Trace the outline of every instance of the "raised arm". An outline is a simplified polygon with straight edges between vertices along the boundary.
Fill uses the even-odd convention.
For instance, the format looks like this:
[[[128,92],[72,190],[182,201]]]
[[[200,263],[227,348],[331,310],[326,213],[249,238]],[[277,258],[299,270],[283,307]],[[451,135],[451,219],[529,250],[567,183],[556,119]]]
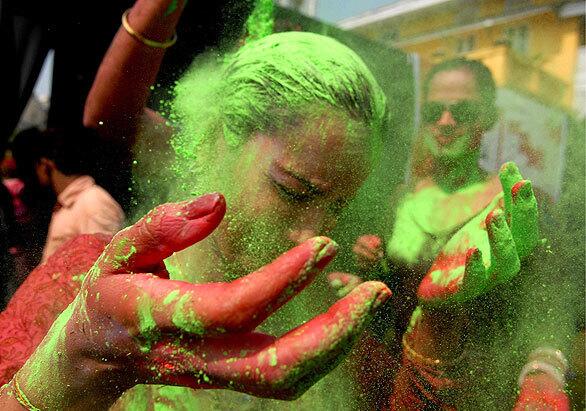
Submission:
[[[481,400],[493,405],[495,400],[504,408],[513,401],[518,361],[526,347],[547,342],[538,332],[529,334],[523,329],[537,321],[524,315],[525,306],[536,304],[542,318],[550,308],[542,297],[549,291],[540,287],[538,299],[525,294],[523,284],[541,283],[536,266],[545,263],[543,242],[539,233],[537,204],[530,182],[523,179],[514,163],[508,163],[501,169],[500,176],[503,192],[496,197],[493,203],[456,233],[442,250],[419,286],[418,293],[419,308],[413,314],[409,328],[403,338],[403,365],[395,382],[390,409],[401,409],[411,403],[420,408],[456,408],[475,402],[477,407]],[[523,374],[522,393],[518,404],[527,404],[537,398],[549,398],[561,388],[541,381],[541,376],[534,377],[532,368]],[[559,378],[559,385],[563,386],[563,380]],[[527,373],[532,374],[524,381]]]
[[[167,47],[170,46],[175,35],[175,29],[185,4],[184,0],[138,0],[126,14],[127,28],[121,25],[112,42],[100,66],[86,101],[84,115],[84,126],[97,129],[104,137],[124,136],[132,140],[140,120],[146,116],[147,121],[156,123],[157,119],[152,111],[145,112],[145,107],[149,94],[150,86],[154,83]]]

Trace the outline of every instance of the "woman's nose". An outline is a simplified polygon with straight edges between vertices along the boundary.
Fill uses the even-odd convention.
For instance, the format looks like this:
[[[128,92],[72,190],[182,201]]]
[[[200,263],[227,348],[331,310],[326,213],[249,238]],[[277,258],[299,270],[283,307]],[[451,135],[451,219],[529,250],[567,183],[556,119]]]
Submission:
[[[442,114],[436,124],[440,126],[453,126],[457,124],[449,110],[444,110]]]

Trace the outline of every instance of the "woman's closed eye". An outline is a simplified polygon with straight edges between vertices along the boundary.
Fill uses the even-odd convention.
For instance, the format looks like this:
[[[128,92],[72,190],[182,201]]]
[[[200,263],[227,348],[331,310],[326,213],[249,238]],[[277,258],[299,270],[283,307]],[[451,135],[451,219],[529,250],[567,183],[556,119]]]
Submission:
[[[315,198],[317,194],[314,190],[308,189],[301,189],[293,188],[284,184],[278,182],[271,178],[270,179],[272,184],[280,195],[286,200],[290,202],[301,203],[308,202]]]

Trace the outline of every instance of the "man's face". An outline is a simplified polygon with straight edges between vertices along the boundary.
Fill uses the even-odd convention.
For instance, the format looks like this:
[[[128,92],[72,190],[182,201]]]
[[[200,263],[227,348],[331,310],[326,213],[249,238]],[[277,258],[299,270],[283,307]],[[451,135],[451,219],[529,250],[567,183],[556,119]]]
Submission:
[[[425,135],[425,143],[430,150],[433,156],[439,159],[454,160],[467,155],[479,149],[482,132],[482,105],[475,78],[472,72],[465,68],[459,68],[451,70],[439,72],[431,80],[427,98],[422,109],[423,124],[423,131]]]

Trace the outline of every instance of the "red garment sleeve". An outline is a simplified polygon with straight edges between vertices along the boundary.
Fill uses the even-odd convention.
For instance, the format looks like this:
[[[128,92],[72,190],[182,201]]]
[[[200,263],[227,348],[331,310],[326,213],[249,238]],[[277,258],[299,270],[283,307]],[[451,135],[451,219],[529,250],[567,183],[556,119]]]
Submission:
[[[42,340],[58,315],[72,302],[79,290],[83,277],[103,250],[111,237],[102,234],[80,235],[65,243],[43,264],[34,269],[13,296],[5,310],[0,315],[0,386],[8,382],[12,377],[24,364]]]

